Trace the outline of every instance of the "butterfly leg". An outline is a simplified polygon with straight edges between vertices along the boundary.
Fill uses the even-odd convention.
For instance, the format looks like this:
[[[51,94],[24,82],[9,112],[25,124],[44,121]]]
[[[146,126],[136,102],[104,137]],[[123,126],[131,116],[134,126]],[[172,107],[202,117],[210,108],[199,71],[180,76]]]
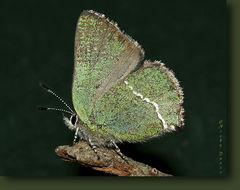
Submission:
[[[74,135],[73,146],[75,144],[78,136],[79,127],[77,127]]]
[[[120,155],[122,159],[128,163],[129,163],[126,157],[121,151],[117,145],[112,139],[111,142],[114,146],[115,147],[115,151],[118,152],[116,153]]]
[[[100,157],[101,156],[99,156],[95,145],[90,138],[88,139],[89,145],[90,145],[92,149],[95,153],[99,161]]]

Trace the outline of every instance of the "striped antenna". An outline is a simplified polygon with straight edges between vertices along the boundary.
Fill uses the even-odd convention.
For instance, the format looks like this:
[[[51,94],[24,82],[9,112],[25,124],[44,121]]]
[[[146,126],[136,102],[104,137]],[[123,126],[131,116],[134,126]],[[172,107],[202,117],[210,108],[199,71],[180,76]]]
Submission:
[[[44,84],[42,83],[40,83],[40,87],[42,88],[47,92],[51,94],[61,101],[71,112],[71,114],[75,112],[69,107],[67,103],[54,92]],[[60,111],[62,109],[52,108],[47,109],[50,110],[56,109],[56,111]],[[42,106],[41,108],[43,108]],[[65,111],[66,113],[66,110]]]
[[[67,113],[68,113],[72,115],[74,113],[63,109],[55,108],[41,107],[42,106],[38,107],[39,110],[50,111],[50,110],[53,111],[58,111],[64,113],[62,112]]]

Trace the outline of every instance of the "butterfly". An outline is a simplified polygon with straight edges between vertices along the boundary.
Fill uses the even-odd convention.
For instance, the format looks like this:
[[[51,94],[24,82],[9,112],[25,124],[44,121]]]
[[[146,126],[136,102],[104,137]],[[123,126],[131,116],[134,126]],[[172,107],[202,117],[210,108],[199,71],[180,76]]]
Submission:
[[[82,12],[77,23],[75,39],[74,56],[74,67],[72,87],[72,99],[74,110],[69,107],[59,96],[45,85],[41,83],[41,87],[59,99],[70,110],[40,107],[41,110],[54,110],[69,113],[71,118],[63,116],[63,120],[70,130],[75,131],[74,144],[77,138],[88,142],[98,157],[97,147],[113,147],[123,159],[127,158],[121,153],[117,143],[127,142],[132,143],[144,141],[159,136],[164,133],[173,131],[183,126],[184,122],[183,116],[184,110],[182,106],[183,102],[183,92],[178,81],[172,72],[160,61],[154,61],[144,60],[144,51],[138,43],[129,36],[120,30],[116,23],[110,21],[103,15],[91,10],[87,10]]]

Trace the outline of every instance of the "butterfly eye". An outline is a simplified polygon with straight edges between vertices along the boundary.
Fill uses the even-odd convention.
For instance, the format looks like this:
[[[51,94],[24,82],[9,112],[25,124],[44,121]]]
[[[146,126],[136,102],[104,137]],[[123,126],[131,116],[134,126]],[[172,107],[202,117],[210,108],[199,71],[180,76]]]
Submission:
[[[70,120],[73,126],[74,125],[77,123],[77,116],[76,115],[72,115],[70,118]]]

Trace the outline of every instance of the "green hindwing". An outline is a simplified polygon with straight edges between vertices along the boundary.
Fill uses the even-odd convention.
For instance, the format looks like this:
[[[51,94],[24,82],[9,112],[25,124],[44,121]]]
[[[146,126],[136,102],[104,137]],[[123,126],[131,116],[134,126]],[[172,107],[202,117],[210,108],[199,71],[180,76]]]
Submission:
[[[152,137],[157,136],[163,132],[173,130],[177,127],[181,127],[183,124],[183,110],[182,106],[183,100],[183,94],[178,82],[171,71],[166,68],[164,64],[156,61],[152,63],[146,60],[143,65],[137,70],[130,74],[111,88],[100,97],[94,107],[92,115],[93,115],[94,124],[103,126],[98,130],[104,131],[104,134],[109,134],[122,141],[126,141],[131,142],[145,140]]]
[[[117,25],[111,22],[102,15],[92,11],[83,11],[79,18],[76,30],[74,60],[74,69],[72,89],[72,99],[75,110],[81,120],[90,126],[90,116],[93,110],[94,105],[101,95],[108,91],[110,88],[125,77],[137,67],[142,61],[144,53],[140,46],[128,36],[122,33],[117,26]]]

